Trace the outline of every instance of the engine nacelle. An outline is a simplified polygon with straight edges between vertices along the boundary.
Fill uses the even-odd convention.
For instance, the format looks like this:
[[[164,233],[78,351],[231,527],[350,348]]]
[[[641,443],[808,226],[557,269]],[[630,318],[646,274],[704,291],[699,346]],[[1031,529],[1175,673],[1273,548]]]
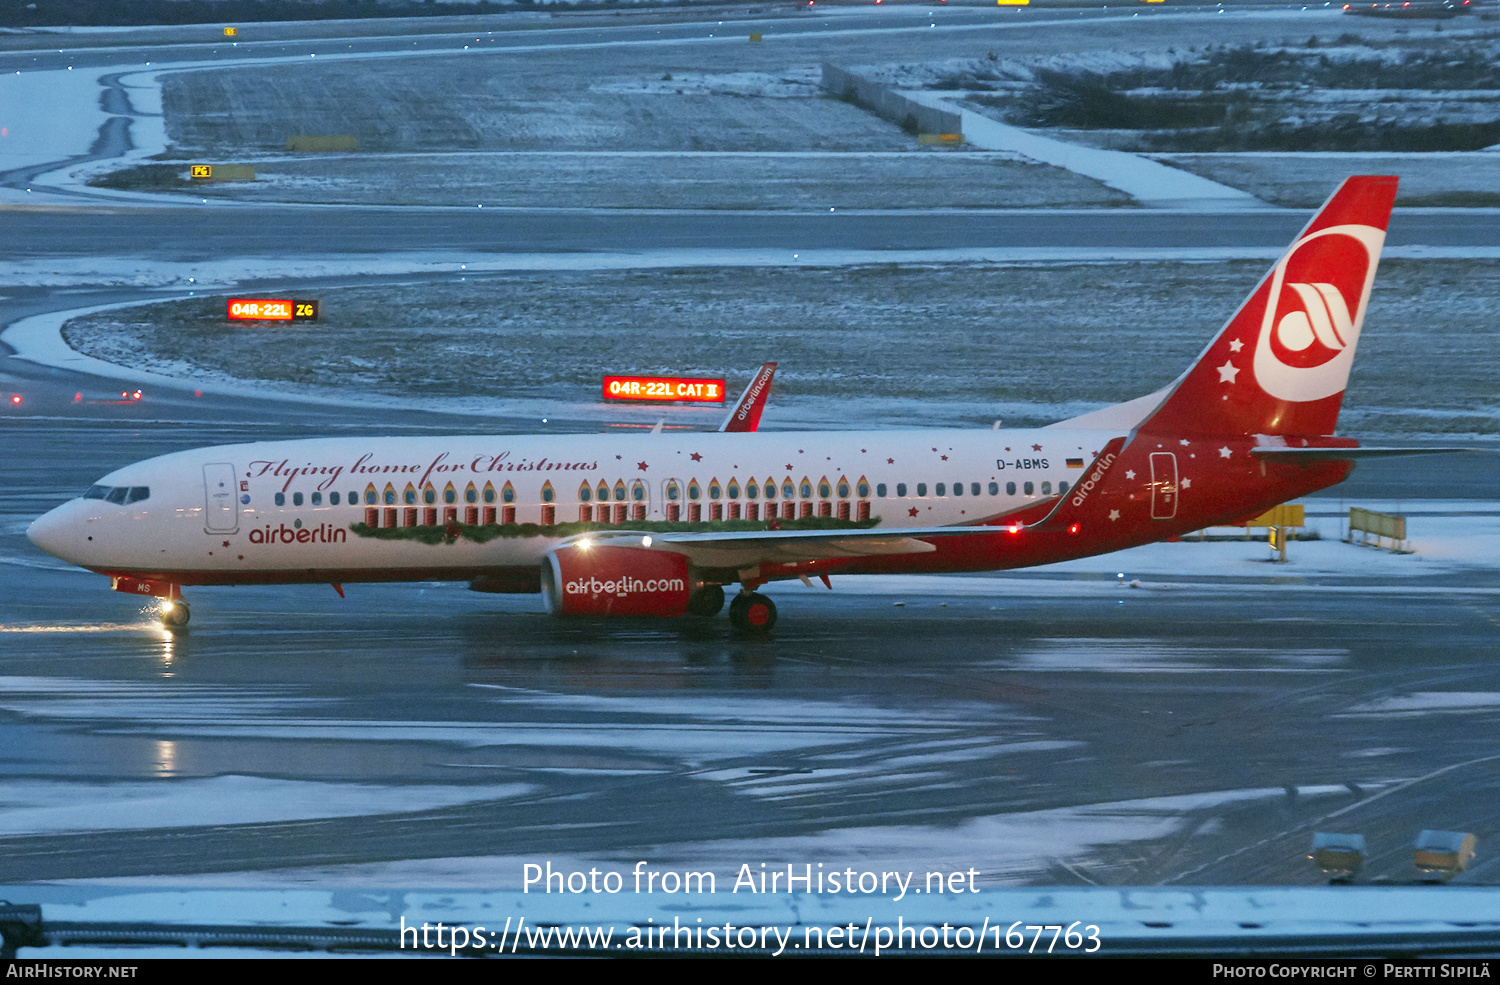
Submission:
[[[565,616],[679,616],[686,613],[691,586],[687,557],[680,554],[634,547],[576,543],[550,550],[541,563],[541,586],[551,614]]]

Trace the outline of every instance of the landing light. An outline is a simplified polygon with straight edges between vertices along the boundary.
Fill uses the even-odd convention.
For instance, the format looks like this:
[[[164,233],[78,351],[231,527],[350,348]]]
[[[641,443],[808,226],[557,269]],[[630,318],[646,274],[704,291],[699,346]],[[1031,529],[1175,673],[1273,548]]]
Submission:
[[[652,538],[649,536],[644,536],[642,539],[642,546],[649,548],[652,543]]]
[[[577,549],[587,551],[592,545],[591,540],[585,538],[576,542],[575,546]]]

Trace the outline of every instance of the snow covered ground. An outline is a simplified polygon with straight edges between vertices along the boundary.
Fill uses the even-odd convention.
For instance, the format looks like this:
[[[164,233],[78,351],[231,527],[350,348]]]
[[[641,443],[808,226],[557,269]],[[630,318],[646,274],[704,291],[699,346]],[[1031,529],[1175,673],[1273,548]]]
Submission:
[[[162,385],[247,392],[273,390],[315,399],[573,419],[632,420],[665,415],[674,423],[709,425],[714,414],[680,407],[626,413],[595,400],[601,364],[618,371],[710,375],[757,366],[772,352],[782,363],[766,424],[775,428],[979,424],[1046,424],[1157,389],[1188,364],[1262,274],[1271,255],[1248,261],[1243,250],[1185,262],[1073,250],[1051,263],[1023,251],[1021,255],[811,253],[793,258],[772,250],[721,255],[674,251],[630,257],[387,258],[388,270],[448,271],[466,279],[324,291],[316,327],[226,323],[222,294],[74,315],[63,313],[19,322],[3,336],[29,359]],[[1342,421],[1349,433],[1455,437],[1500,433],[1493,382],[1500,365],[1483,327],[1493,322],[1500,272],[1489,259],[1406,259],[1391,249],[1377,280]],[[209,283],[294,269],[301,277],[355,270],[332,259],[319,266],[276,262],[141,267],[157,284],[191,273]],[[1013,356],[1040,338],[1049,340],[1046,371]],[[645,356],[635,333],[599,334],[604,325],[648,326],[654,350]],[[259,352],[255,379],[244,377],[240,354],[248,346]],[[1099,370],[1100,338],[1117,354],[1106,373]],[[956,368],[949,358],[956,338],[973,358]],[[471,361],[493,368],[483,375],[455,370]],[[485,268],[514,272],[480,277]]]

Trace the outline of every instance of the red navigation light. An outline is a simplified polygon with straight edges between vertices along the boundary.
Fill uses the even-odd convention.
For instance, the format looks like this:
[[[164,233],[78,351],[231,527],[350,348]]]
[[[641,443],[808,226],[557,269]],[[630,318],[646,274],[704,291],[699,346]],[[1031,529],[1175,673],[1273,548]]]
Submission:
[[[1080,524],[1075,522],[1071,524],[1068,528],[1068,534],[1078,534],[1081,528]]]
[[[725,380],[720,378],[637,377],[631,376],[605,376],[601,387],[604,399],[645,402],[723,403],[725,399]]]
[[[19,406],[23,401],[22,394],[12,394],[10,397],[10,403],[15,406]]]
[[[1022,527],[1018,524],[1013,524],[1006,528],[1011,534],[1015,534],[1019,532]]]

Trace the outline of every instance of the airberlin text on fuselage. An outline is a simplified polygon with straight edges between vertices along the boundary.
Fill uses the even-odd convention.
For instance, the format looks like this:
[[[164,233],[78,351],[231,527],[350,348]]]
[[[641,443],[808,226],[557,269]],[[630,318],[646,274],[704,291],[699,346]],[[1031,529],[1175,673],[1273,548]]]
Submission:
[[[1084,480],[1077,484],[1070,504],[1075,507],[1081,506],[1088,496],[1103,478],[1104,474],[1112,464],[1116,457],[1115,453],[1108,453],[1100,459],[1094,471]]]
[[[317,527],[309,527],[298,529],[283,524],[275,528],[269,526],[250,530],[249,541],[254,544],[264,544],[279,543],[287,544],[298,543],[339,543],[347,541],[348,529],[321,522]]]
[[[598,469],[598,462],[557,462],[544,457],[534,461],[524,458],[512,460],[509,450],[492,455],[478,455],[467,461],[449,461],[451,452],[441,452],[428,465],[401,463],[384,464],[372,461],[375,453],[366,453],[351,465],[322,465],[312,462],[292,467],[288,458],[279,462],[262,460],[249,463],[251,478],[270,476],[286,479],[281,491],[287,491],[299,476],[326,476],[315,488],[327,491],[344,474],[368,476],[404,474],[408,476],[421,475],[416,486],[422,486],[435,474],[546,471],[585,471]]]

